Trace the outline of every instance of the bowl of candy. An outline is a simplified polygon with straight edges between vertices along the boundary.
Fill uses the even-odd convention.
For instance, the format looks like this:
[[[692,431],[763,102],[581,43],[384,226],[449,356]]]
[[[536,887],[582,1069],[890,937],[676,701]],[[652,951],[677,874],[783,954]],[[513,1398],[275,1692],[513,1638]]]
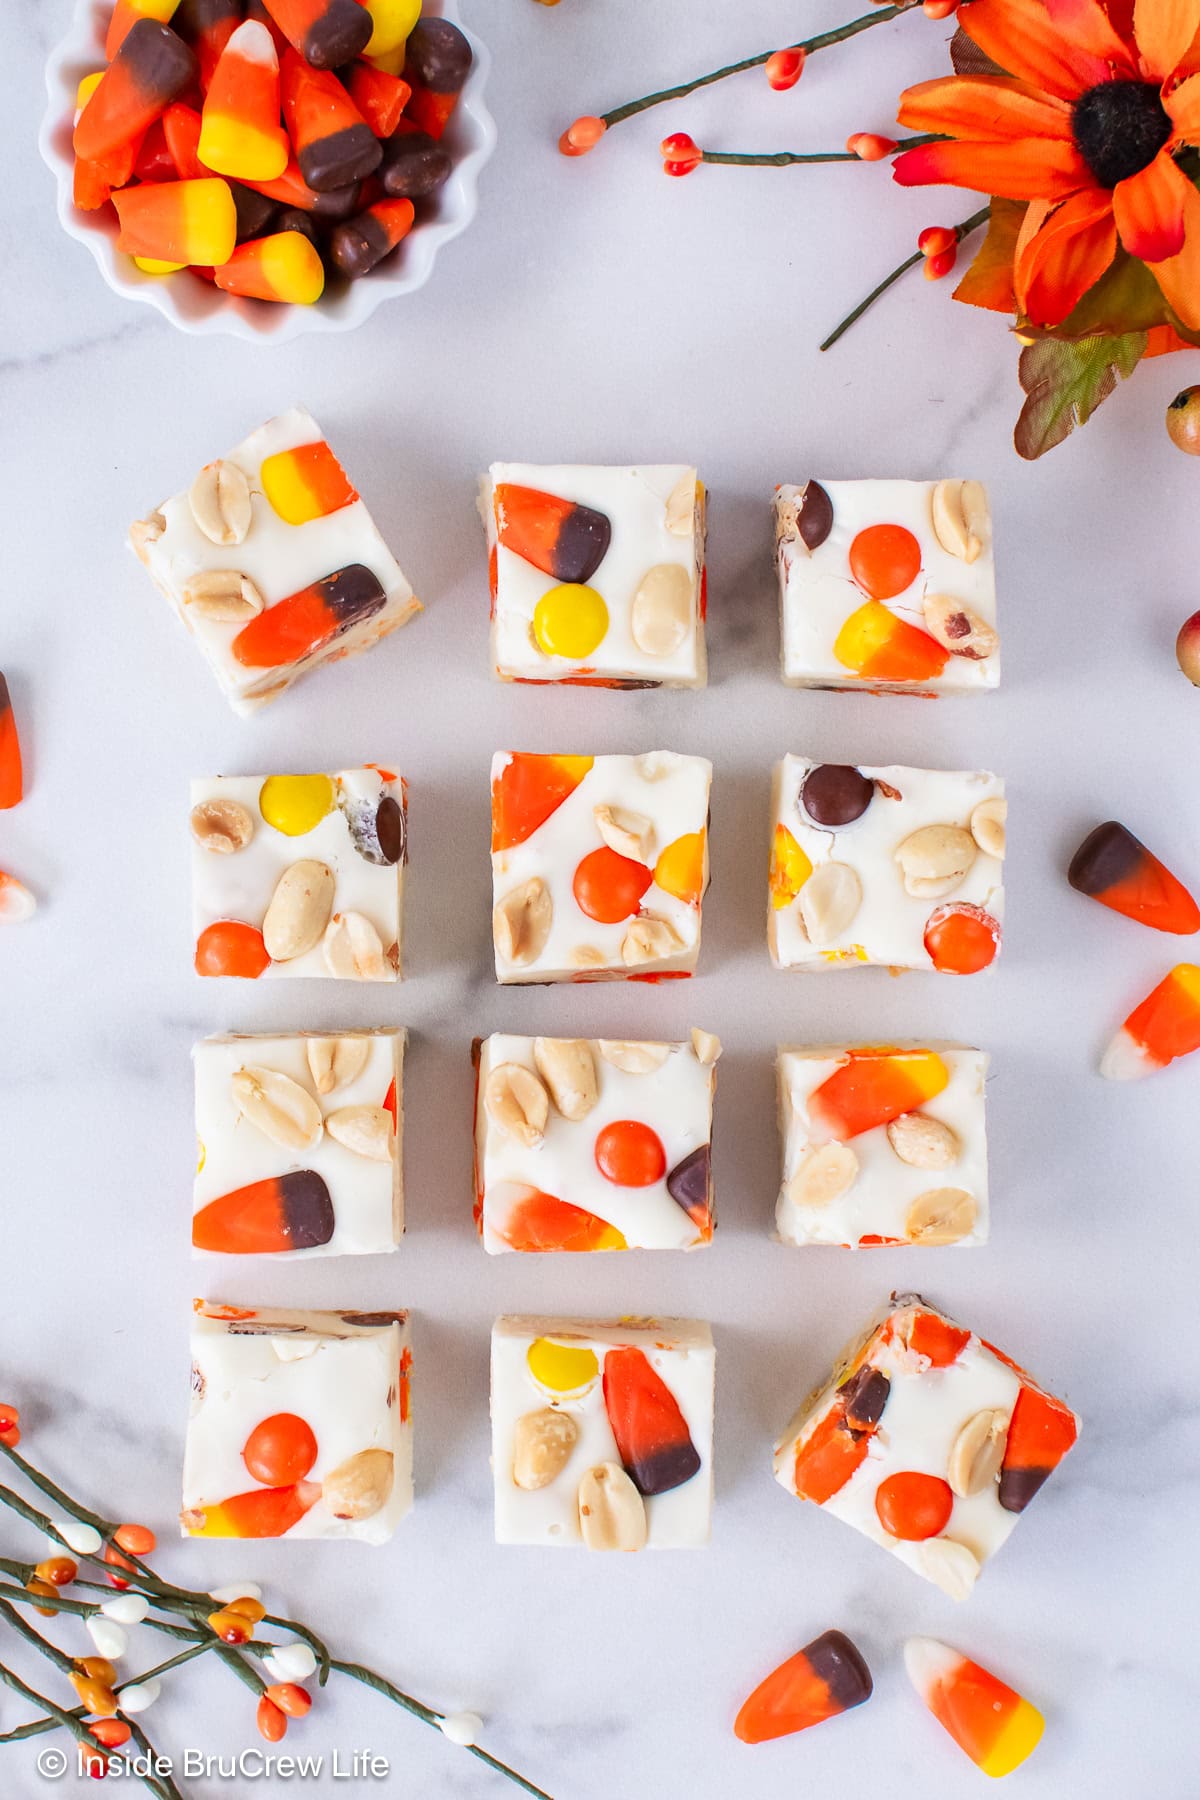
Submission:
[[[103,0],[78,0],[72,29],[47,63],[49,102],[38,144],[57,181],[57,213],[66,232],[87,246],[111,289],[156,308],[182,331],[280,343],[310,330],[352,330],[385,301],[418,289],[430,278],[439,248],[468,228],[477,208],[479,174],[495,146],[495,127],[482,98],[490,60],[485,46],[461,24],[454,0]]]

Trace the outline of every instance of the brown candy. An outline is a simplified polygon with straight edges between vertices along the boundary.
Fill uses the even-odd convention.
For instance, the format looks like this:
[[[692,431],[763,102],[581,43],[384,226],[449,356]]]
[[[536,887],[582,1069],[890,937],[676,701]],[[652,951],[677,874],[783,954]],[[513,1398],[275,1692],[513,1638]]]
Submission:
[[[874,783],[853,766],[825,764],[814,767],[805,778],[801,791],[802,804],[809,817],[819,825],[834,828],[848,826],[864,814],[874,794]]]
[[[450,175],[452,168],[451,156],[426,133],[418,132],[396,134],[386,145],[384,161],[378,173],[380,183],[386,193],[392,197],[424,198],[438,189]]]
[[[833,511],[832,502],[826,489],[817,481],[809,479],[803,491],[797,525],[801,538],[810,552],[825,542],[831,531],[833,523]]]

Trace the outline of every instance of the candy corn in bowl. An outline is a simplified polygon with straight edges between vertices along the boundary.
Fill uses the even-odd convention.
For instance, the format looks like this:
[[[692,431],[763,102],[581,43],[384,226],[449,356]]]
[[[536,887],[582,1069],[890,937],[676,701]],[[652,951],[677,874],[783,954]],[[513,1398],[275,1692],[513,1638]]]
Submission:
[[[489,61],[485,46],[459,23],[456,0],[115,0],[78,0],[73,28],[47,64],[49,100],[39,146],[57,181],[59,217],[65,229],[89,248],[108,285],[125,296],[154,306],[183,331],[279,342],[309,330],[352,330],[387,299],[415,290],[429,279],[440,245],[464,231],[476,212],[478,174],[494,148],[495,129],[482,97]]]

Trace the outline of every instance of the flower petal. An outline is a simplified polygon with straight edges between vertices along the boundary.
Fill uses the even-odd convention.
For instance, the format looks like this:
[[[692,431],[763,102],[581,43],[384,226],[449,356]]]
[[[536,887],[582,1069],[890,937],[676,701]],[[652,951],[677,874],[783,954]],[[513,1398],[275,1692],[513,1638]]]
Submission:
[[[916,130],[998,141],[1019,140],[1031,136],[1071,141],[1071,113],[1067,103],[1046,97],[1025,84],[1008,78],[980,76],[933,79],[908,88],[899,99],[898,122]]]
[[[1185,80],[1172,91],[1162,93],[1163,104],[1173,123],[1175,136],[1181,140],[1193,143],[1200,142],[1200,73]]]
[[[1142,171],[1118,183],[1113,191],[1114,212],[1122,243],[1132,256],[1148,263],[1157,263],[1177,255],[1184,244],[1184,193],[1196,191],[1165,148]]]
[[[1117,235],[1109,196],[1101,191],[1077,193],[1057,207],[1020,246],[1014,270],[1014,285],[1019,307],[1034,325],[1051,328],[1061,322],[1108,268],[1117,250]]]
[[[898,155],[893,164],[893,178],[902,186],[942,184],[1016,200],[1065,198],[1078,190],[1097,186],[1089,170],[1074,146],[1047,139],[1029,139],[1021,143],[973,142],[942,142],[918,147]]]
[[[1200,331],[1200,193],[1188,182],[1183,202],[1184,241],[1182,250],[1175,256],[1154,264],[1153,273],[1169,305],[1186,328]]]
[[[1054,24],[1076,47],[1102,59],[1111,66],[1111,71],[1132,77],[1138,74],[1137,61],[1129,46],[1122,38],[1098,0],[1045,0],[1046,10]]]
[[[1135,0],[1134,27],[1137,44],[1148,73],[1163,81],[1173,73],[1188,51],[1200,28],[1200,0]]]
[[[1074,100],[1091,85],[1112,78],[1108,61],[1069,40],[1052,19],[1043,0],[966,0],[957,13],[959,24],[980,48],[1009,73],[1058,98]]]

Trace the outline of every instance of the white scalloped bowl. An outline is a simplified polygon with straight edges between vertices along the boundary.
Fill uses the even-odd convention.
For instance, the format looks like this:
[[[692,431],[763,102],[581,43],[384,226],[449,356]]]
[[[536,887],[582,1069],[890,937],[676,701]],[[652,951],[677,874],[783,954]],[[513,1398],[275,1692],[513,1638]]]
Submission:
[[[438,193],[418,205],[418,221],[397,250],[371,273],[355,282],[332,282],[315,306],[283,305],[236,298],[186,273],[164,277],[146,276],[116,247],[117,223],[111,207],[88,213],[74,208],[71,140],[76,89],[83,76],[104,65],[103,40],[111,5],[78,0],[72,28],[48,60],[46,77],[50,100],[39,136],[39,150],[56,179],[58,217],[65,231],[88,248],[108,286],[126,298],[152,306],[180,330],[193,335],[224,334],[255,342],[281,343],[313,331],[345,332],[356,328],[386,302],[419,289],[429,280],[439,248],[465,231],[477,211],[479,174],[495,147],[497,130],[482,98],[491,61],[487,48],[461,21],[456,0],[426,0],[424,14],[446,17],[463,29],[472,47],[473,65],[443,140],[455,160],[451,177]]]

